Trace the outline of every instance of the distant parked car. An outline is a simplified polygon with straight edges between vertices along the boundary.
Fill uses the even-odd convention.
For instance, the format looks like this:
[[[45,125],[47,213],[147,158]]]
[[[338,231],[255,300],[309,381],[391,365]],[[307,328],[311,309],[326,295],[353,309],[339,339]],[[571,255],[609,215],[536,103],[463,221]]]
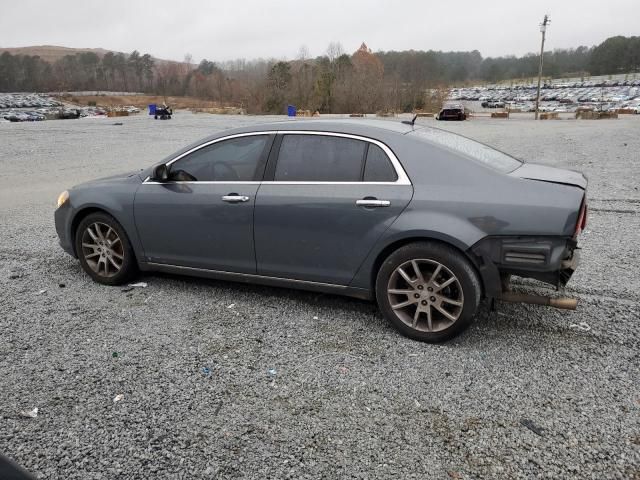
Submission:
[[[16,122],[21,122],[28,121],[30,117],[26,114],[22,112],[10,112],[4,116],[5,119],[15,123]]]
[[[28,111],[24,113],[29,116],[29,121],[42,121],[46,119],[45,115],[39,112],[35,111]]]
[[[485,108],[505,108],[505,102],[503,101],[488,101],[485,106],[484,103],[482,106]]]
[[[510,275],[533,278],[559,287],[566,284],[578,264],[577,237],[586,226],[586,179],[578,172],[525,163],[482,144],[439,129],[374,120],[279,122],[221,132],[186,147],[149,168],[80,185],[60,194],[54,220],[62,248],[80,261],[82,268],[95,281],[110,286],[129,281],[138,270],[164,272],[341,294],[376,300],[382,313],[404,336],[435,343],[452,337],[469,326],[482,298],[541,303],[571,308],[572,299],[561,300],[538,296],[518,296],[508,291]]]
[[[640,114],[640,104],[632,105],[634,104],[624,107],[629,110],[630,110],[635,114]]]
[[[465,120],[467,116],[464,107],[456,105],[454,106],[447,106],[440,110],[440,111],[436,116],[436,120],[456,120],[460,121]]]
[[[79,109],[63,109],[58,115],[58,119],[76,119],[80,118],[81,114],[81,110]]]

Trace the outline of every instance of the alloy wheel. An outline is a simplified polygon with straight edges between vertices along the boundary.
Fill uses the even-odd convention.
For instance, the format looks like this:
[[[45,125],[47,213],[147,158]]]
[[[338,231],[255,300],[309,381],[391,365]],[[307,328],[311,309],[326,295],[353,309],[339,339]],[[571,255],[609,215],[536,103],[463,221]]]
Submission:
[[[96,222],[87,226],[83,233],[82,240],[82,253],[87,264],[96,274],[102,277],[112,277],[119,273],[122,268],[124,260],[124,249],[122,241],[116,231],[110,226],[104,223]]]
[[[408,326],[416,330],[427,332],[438,332],[451,326],[459,319],[462,313],[464,302],[463,291],[459,280],[446,266],[434,260],[428,259],[414,259],[406,262],[397,267],[390,276],[387,288],[389,304],[397,317]]]

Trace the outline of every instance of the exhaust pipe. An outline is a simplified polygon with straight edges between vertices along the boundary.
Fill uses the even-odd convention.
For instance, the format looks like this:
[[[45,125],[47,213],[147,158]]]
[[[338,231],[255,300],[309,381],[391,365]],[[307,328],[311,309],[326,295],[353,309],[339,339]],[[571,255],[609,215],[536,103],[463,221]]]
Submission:
[[[577,299],[573,298],[563,297],[558,298],[510,292],[503,292],[500,300],[512,303],[523,303],[541,305],[562,309],[575,310],[577,306]]]

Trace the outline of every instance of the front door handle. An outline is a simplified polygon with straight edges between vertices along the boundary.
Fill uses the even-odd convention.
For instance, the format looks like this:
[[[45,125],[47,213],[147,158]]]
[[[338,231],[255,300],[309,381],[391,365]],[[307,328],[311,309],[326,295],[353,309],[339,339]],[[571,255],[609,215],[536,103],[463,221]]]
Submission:
[[[222,197],[223,202],[234,203],[238,203],[250,201],[248,196],[244,196],[233,193],[232,194],[226,195]]]
[[[367,199],[356,200],[356,206],[370,208],[389,207],[391,204],[391,202],[387,200],[383,200],[373,199],[365,198]]]

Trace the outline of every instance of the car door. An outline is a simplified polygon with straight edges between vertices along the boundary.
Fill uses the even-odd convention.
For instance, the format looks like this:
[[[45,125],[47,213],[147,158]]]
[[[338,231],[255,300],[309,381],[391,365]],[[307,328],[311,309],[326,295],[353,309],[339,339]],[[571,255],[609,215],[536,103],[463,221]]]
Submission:
[[[254,222],[254,230],[258,274],[262,275],[341,285],[348,285],[376,241],[397,217],[410,201],[413,191],[411,184],[403,169],[389,148],[380,142],[351,135],[316,132],[283,132],[276,140],[264,180],[257,194]]]
[[[152,263],[245,273],[256,273],[256,267],[253,234],[253,218],[256,193],[264,172],[266,161],[274,136],[268,133],[237,135],[208,142],[182,155],[168,163],[169,177],[168,182],[145,181],[136,192],[134,208],[136,227],[143,246],[146,261]]]

